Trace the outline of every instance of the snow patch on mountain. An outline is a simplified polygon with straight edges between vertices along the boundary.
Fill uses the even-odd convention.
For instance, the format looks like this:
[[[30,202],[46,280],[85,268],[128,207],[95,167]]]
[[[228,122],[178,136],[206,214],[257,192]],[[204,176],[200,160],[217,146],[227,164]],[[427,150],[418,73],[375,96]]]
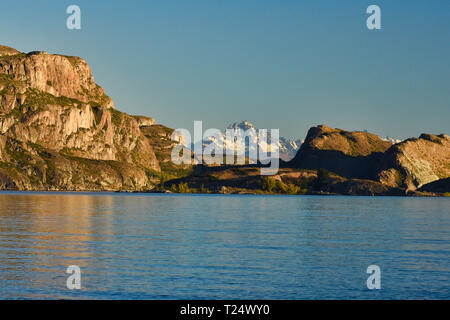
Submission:
[[[245,153],[246,156],[253,160],[258,160],[251,155],[257,155],[258,151],[256,147],[257,146],[267,153],[269,146],[264,140],[258,143],[258,130],[250,121],[244,121],[231,124],[226,129],[241,129],[245,131],[255,132],[249,135],[248,141],[245,145],[245,150],[237,150]],[[293,140],[283,137],[279,137],[279,141],[277,145],[279,149],[279,158],[285,161],[289,161],[294,158],[302,143],[301,139]],[[204,139],[202,145],[203,149],[213,143],[214,143],[218,146],[222,145],[225,148],[233,149],[234,142],[227,139],[226,134],[226,130],[223,130],[221,137],[211,137]],[[269,145],[270,143],[270,130],[267,130],[269,137]],[[220,138],[220,142],[216,139]],[[192,146],[192,150],[194,150],[194,146]]]

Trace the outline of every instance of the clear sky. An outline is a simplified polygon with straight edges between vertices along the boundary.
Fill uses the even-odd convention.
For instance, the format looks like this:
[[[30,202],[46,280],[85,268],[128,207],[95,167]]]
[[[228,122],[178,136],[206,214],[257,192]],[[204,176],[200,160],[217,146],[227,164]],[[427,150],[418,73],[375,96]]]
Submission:
[[[260,128],[279,128],[282,136],[303,139],[309,127],[320,124],[351,130],[366,129],[377,134],[405,138],[418,135],[423,132],[450,134],[450,0],[369,1],[349,0],[267,1],[263,0],[117,1],[14,0],[2,5],[0,13],[0,44],[8,45],[25,52],[38,50],[84,57],[91,66],[96,80],[114,100],[117,108],[124,112],[154,117],[158,122],[174,128],[192,128],[194,120],[203,120],[206,128],[225,128],[229,123],[244,120],[252,121]],[[371,31],[366,28],[366,8],[372,4],[380,5],[382,12],[382,30]],[[80,5],[82,12],[82,30],[66,29],[66,7],[71,4]]]

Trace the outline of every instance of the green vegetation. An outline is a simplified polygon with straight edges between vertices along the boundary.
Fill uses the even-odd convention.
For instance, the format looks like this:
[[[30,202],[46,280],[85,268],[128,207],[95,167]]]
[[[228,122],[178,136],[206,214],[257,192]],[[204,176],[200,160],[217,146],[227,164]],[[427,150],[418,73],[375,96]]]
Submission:
[[[58,55],[64,57],[70,62],[73,67],[76,67],[82,59],[80,57],[72,56],[62,55]]]
[[[13,144],[11,140],[7,138],[6,149],[8,154],[11,158],[13,160],[21,167],[25,166],[31,159],[28,152],[27,152],[16,143]]]
[[[348,138],[347,139],[347,140],[349,144],[351,149],[350,156],[355,157],[356,157],[360,154],[359,153],[354,141],[352,139]]]
[[[35,185],[39,185],[46,182],[43,181],[42,170],[36,163],[42,166],[43,162],[40,159],[36,159],[28,150],[30,147],[36,151],[40,152],[43,148],[33,143],[28,143],[26,147],[20,142],[13,139],[7,139],[5,150],[9,157],[9,162],[0,162],[0,166],[6,174],[14,180],[19,181],[27,181]]]
[[[172,184],[169,190],[173,193],[197,193],[208,194],[212,192],[204,187],[203,183],[200,188],[193,188],[189,187],[187,183],[180,183],[178,184]]]
[[[28,88],[26,93],[27,97],[25,101],[24,106],[31,106],[44,107],[51,104],[55,105],[66,106],[73,106],[77,105],[78,106],[82,104],[81,101],[63,96],[59,97],[54,96],[51,94],[32,88]]]
[[[178,167],[171,163],[160,163],[161,172],[146,169],[146,172],[148,179],[158,185],[156,190],[167,190],[167,183],[171,181],[189,176],[192,172],[192,168],[184,168]]]
[[[25,53],[17,53],[19,54],[12,55],[8,55],[0,56],[0,62],[7,62],[5,63],[16,61],[14,60],[19,60],[24,58],[28,55]]]
[[[270,177],[266,176],[262,176],[261,179],[260,186],[261,190],[268,193],[277,194],[292,194],[290,195],[299,194],[304,194],[308,191],[307,190],[298,185],[290,183],[284,183],[280,181]]]
[[[211,191],[205,188],[204,184],[202,184],[200,189],[200,193],[206,194],[207,193],[211,193]]]
[[[36,144],[33,144],[34,148],[38,150],[38,153],[41,158],[45,161],[47,168],[46,173],[46,177],[47,183],[52,181],[56,177],[56,173],[55,156],[46,150],[42,147]]]
[[[327,185],[330,183],[330,172],[327,170],[322,168],[317,171],[317,178],[315,182],[314,183],[314,189],[317,190],[321,190]]]
[[[110,108],[111,114],[111,119],[112,123],[116,126],[120,126],[124,117],[125,114],[117,110],[112,108],[111,110]]]
[[[373,148],[374,152],[384,152],[383,148],[377,143],[374,140],[372,136],[369,135],[367,136],[368,142]]]
[[[160,164],[161,171],[167,178],[166,182],[167,181],[174,179],[176,179],[186,177],[192,173],[192,167],[184,167],[178,166],[174,164],[171,162],[163,162],[161,163]]]
[[[0,86],[4,88],[0,91],[0,95],[10,94],[14,94],[15,88],[24,86],[24,82],[17,80],[16,81],[12,75],[0,73]]]
[[[270,177],[264,176],[262,177],[261,178],[261,189],[270,193],[275,191],[275,190],[278,186],[277,182],[280,182]]]
[[[170,161],[171,157],[172,147],[176,143],[170,139],[171,135],[174,130],[170,128],[161,125],[155,124],[156,125],[141,127],[141,130],[152,147],[160,166],[161,172],[151,172],[150,174],[154,180],[155,179],[159,181],[158,189],[162,190],[166,190],[166,183],[176,179],[184,178],[192,174],[193,169],[191,165],[176,165]]]
[[[110,99],[110,97],[105,94],[102,95],[94,96],[89,95],[89,104],[92,106],[104,106]]]
[[[75,107],[80,107],[82,103],[75,99],[64,97],[56,97],[48,93],[32,88],[28,88],[26,92],[26,98],[24,104],[19,107],[14,108],[11,113],[12,116],[21,121],[39,112],[46,111],[49,105],[54,105]]]
[[[179,184],[172,184],[170,190],[171,192],[176,193],[198,193],[198,190],[194,188],[189,188],[188,184],[186,183],[181,183]]]
[[[0,84],[6,84],[15,83],[20,84],[21,82],[17,80],[15,80],[13,76],[9,74],[0,73]]]

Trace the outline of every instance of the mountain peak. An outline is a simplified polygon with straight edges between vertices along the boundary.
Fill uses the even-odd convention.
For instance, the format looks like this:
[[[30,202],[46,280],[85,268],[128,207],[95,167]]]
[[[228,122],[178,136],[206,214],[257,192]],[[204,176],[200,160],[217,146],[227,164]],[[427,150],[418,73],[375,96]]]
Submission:
[[[290,161],[294,157],[302,142],[299,140],[294,141],[283,137],[279,137],[278,147],[279,149],[279,155],[282,160],[286,161]],[[245,131],[252,129],[256,131],[252,134],[250,134],[253,141],[257,141],[257,129],[252,122],[244,120],[240,122],[236,122],[228,126],[227,129],[241,129]],[[233,143],[227,140],[226,135],[224,131],[222,138],[223,145],[227,145]],[[211,143],[215,143],[214,139],[211,138],[204,144],[207,145]],[[247,145],[245,150],[247,157],[249,151]]]
[[[231,124],[226,128],[229,129],[243,129],[241,130],[255,129],[255,127],[252,122],[247,121],[243,120],[245,121],[241,121],[240,123],[236,122],[232,124]]]

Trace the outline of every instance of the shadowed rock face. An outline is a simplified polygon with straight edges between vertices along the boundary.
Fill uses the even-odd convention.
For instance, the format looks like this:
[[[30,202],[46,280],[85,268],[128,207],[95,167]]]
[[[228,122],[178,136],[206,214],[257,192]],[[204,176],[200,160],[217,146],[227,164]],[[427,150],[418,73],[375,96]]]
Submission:
[[[392,146],[390,142],[384,141],[374,134],[363,132],[351,132],[339,129],[335,129],[322,125],[310,129],[304,142],[294,159],[287,165],[291,167],[310,169],[318,169],[323,168],[348,178],[369,179],[373,179],[377,176],[378,168],[384,152]]]
[[[148,140],[140,130],[140,125],[135,118],[112,108],[114,103],[95,82],[90,68],[83,59],[36,52],[29,54],[15,53],[10,51],[11,55],[0,55],[0,187],[5,188],[25,190],[33,189],[44,190],[146,190],[152,187],[147,172],[160,170],[158,161]]]
[[[450,178],[445,178],[447,179],[441,179],[424,185],[418,190],[420,191],[436,193],[444,194],[445,193],[450,193]]]

